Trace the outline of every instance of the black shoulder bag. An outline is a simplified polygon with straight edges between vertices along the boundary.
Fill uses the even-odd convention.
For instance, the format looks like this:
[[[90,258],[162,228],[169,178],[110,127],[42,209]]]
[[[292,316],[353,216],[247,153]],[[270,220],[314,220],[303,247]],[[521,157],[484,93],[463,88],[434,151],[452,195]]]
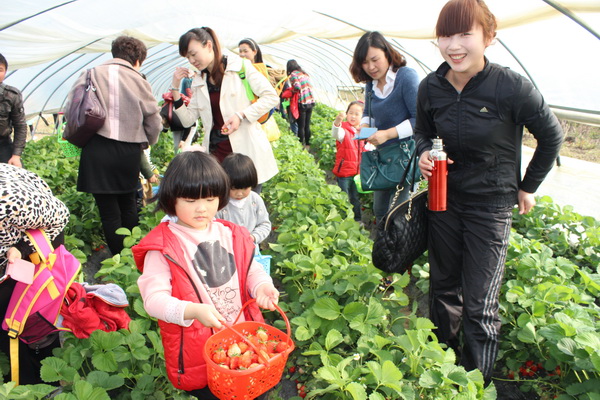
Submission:
[[[427,190],[411,191],[409,199],[399,204],[395,204],[403,187],[399,184],[387,214],[377,223],[376,232],[376,237],[373,244],[372,261],[375,267],[387,273],[403,273],[412,266],[415,260],[424,253],[427,248],[428,234],[427,205]],[[409,163],[412,167],[412,187],[416,182],[418,168],[416,153],[414,151]],[[400,182],[406,184],[406,179],[409,168],[406,168]]]

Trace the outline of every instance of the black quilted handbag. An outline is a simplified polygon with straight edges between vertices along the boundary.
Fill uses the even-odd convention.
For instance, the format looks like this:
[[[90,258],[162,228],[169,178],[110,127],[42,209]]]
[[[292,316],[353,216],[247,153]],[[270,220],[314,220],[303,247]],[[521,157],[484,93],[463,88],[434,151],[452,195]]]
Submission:
[[[427,248],[427,232],[428,228],[427,211],[427,189],[415,193],[411,191],[409,199],[397,205],[396,201],[403,188],[399,185],[386,216],[378,222],[376,229],[376,237],[374,241],[372,253],[372,262],[375,267],[387,273],[403,273],[412,266],[415,260],[424,253]],[[416,162],[412,169],[413,173],[412,182],[415,182],[417,168],[416,161],[416,151],[411,158],[411,163]],[[406,175],[409,169],[407,168],[401,182],[405,182]]]

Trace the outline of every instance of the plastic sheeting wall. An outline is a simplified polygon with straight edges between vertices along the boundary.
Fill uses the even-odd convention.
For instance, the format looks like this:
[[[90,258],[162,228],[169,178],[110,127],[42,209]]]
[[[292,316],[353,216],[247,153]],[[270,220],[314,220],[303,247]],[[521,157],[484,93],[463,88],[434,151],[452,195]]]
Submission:
[[[411,1],[371,0],[368,8],[346,1],[324,1],[305,0],[299,8],[290,3],[258,1],[252,2],[230,1],[226,2],[189,0],[155,1],[78,0],[70,1],[30,0],[3,4],[0,19],[0,52],[9,60],[9,73],[6,82],[23,90],[27,114],[59,111],[75,78],[83,69],[97,65],[110,57],[110,42],[119,35],[128,34],[140,38],[149,46],[148,57],[142,68],[152,86],[157,99],[169,87],[174,66],[188,64],[178,53],[176,44],[180,35],[192,27],[209,26],[215,29],[223,46],[234,51],[242,38],[251,37],[260,43],[263,54],[271,65],[283,67],[288,59],[295,58],[311,76],[321,102],[340,107],[344,107],[338,93],[360,96],[360,85],[352,81],[348,69],[357,39],[367,30],[380,30],[405,54],[411,66],[423,76],[443,62],[432,35],[438,14],[445,0]],[[499,19],[498,41],[486,52],[489,59],[529,76],[561,117],[600,124],[600,80],[596,72],[600,59],[600,1],[562,1],[576,22],[541,0],[490,0],[486,3]]]

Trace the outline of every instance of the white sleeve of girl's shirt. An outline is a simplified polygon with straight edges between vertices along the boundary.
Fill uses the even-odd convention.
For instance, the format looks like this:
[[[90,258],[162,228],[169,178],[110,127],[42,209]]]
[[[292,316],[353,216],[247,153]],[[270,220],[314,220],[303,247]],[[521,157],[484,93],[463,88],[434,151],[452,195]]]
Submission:
[[[332,126],[332,137],[338,141],[341,142],[343,142],[345,136],[345,132],[343,128],[342,128],[340,124],[340,127],[336,127],[333,123]]]
[[[176,324],[187,327],[191,325],[194,320],[184,320],[184,313],[185,309],[190,302],[181,300],[172,296],[171,275],[167,261],[160,251],[148,251],[145,257],[143,274],[138,278],[138,284],[146,312],[153,317],[167,322]]]

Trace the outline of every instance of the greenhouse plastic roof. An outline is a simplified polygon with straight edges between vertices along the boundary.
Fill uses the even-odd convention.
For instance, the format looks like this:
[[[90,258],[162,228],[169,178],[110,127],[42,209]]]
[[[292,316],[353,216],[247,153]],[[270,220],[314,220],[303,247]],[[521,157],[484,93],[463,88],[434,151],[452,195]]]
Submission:
[[[268,64],[282,69],[288,59],[294,58],[310,75],[318,93],[318,101],[343,109],[348,97],[361,96],[361,85],[353,81],[348,70],[357,40],[365,31],[379,30],[408,58],[408,64],[423,77],[442,62],[433,33],[438,14],[445,2],[441,0],[403,1],[371,0],[366,3],[350,0],[341,1],[303,0],[300,7],[288,2],[261,1],[138,0],[81,0],[63,1],[41,0],[14,1],[3,3],[0,18],[0,51],[9,61],[9,71],[5,82],[22,90],[28,116],[56,112],[63,108],[66,96],[79,72],[110,58],[110,46],[113,39],[124,33],[142,39],[149,46],[148,56],[142,67],[158,101],[170,85],[174,66],[190,66],[178,53],[177,44],[180,35],[190,28],[208,26],[215,30],[223,46],[235,52],[240,39],[250,37],[259,43]],[[497,42],[485,52],[490,60],[509,67],[530,78],[542,93],[559,117],[600,125],[600,81],[597,70],[600,60],[600,4],[599,0],[563,1],[559,4],[552,0],[488,0],[487,4],[499,21]]]

